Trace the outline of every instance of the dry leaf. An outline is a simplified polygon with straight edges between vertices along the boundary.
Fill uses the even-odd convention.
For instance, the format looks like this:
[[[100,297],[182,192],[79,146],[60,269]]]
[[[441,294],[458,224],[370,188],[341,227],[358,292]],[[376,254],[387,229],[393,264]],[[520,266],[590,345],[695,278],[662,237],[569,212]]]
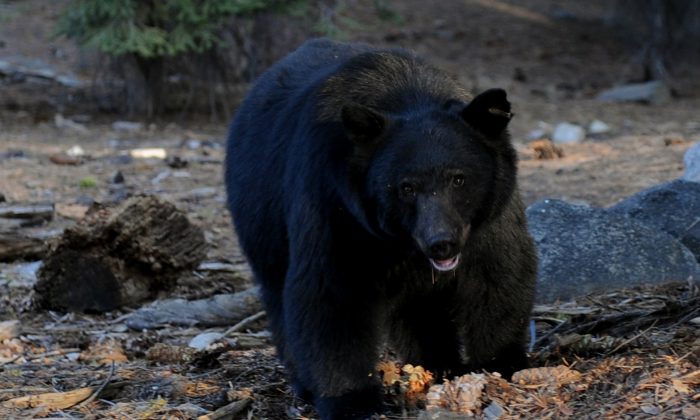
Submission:
[[[685,394],[689,394],[693,392],[692,391],[682,380],[678,379],[672,379],[672,383],[675,390],[679,393]]]

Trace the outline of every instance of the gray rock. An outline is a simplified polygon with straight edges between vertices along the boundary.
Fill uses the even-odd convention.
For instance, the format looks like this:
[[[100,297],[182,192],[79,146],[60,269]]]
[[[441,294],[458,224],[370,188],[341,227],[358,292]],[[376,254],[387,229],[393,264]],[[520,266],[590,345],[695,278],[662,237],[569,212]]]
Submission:
[[[564,122],[560,123],[556,126],[552,135],[552,140],[554,143],[563,144],[578,143],[585,139],[586,134],[584,129],[577,125]]]
[[[629,84],[611,88],[600,93],[597,97],[598,100],[609,102],[639,102],[657,104],[668,102],[671,98],[670,88],[663,82],[658,80],[641,83]]]
[[[595,292],[673,280],[700,279],[700,266],[691,252],[672,236],[624,216],[602,209],[576,205],[558,200],[545,200],[534,204],[527,209],[530,231],[536,243],[540,259],[537,298],[537,302],[549,302],[559,299],[563,300]]]
[[[221,332],[204,332],[206,333],[201,333],[196,336],[192,338],[188,344],[188,347],[193,348],[199,350],[204,350],[213,343],[225,337]]]
[[[700,262],[700,183],[681,180],[675,180],[643,191],[609,208],[609,212],[628,217],[656,229],[662,230],[681,241],[694,255]]]
[[[684,156],[684,163],[685,169],[684,173],[682,177],[685,180],[700,183],[700,140],[689,149],[688,149]]]
[[[588,128],[588,132],[593,135],[602,134],[606,133],[610,131],[610,126],[604,122],[599,120],[593,120],[590,124]]]

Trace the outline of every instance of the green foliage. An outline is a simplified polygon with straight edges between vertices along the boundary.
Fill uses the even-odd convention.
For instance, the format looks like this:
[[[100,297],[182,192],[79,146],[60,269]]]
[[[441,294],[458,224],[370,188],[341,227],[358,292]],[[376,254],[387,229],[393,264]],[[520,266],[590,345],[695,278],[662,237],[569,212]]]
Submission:
[[[80,45],[96,48],[110,55],[134,54],[146,59],[158,57],[173,56],[183,53],[203,53],[223,44],[218,32],[224,23],[233,16],[246,16],[258,11],[296,7],[309,0],[74,0],[65,11],[58,23],[56,34],[75,39]]]
[[[97,186],[97,182],[94,178],[90,176],[86,176],[86,177],[80,180],[79,183],[79,187],[82,189],[87,189],[94,188]]]

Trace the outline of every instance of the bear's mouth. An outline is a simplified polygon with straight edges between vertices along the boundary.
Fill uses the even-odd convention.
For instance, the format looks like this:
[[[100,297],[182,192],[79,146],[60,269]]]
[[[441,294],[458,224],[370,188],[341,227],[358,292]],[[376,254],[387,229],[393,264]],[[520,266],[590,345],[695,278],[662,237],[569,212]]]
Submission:
[[[436,270],[441,271],[449,271],[453,270],[458,266],[460,258],[459,253],[455,256],[447,259],[439,260],[434,259],[429,257],[429,259],[432,265]]]

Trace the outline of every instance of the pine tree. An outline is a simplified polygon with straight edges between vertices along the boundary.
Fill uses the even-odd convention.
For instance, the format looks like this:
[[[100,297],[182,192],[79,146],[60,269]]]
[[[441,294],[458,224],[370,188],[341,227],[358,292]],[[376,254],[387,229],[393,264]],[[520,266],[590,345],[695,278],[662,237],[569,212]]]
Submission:
[[[308,4],[308,0],[74,0],[65,11],[58,22],[56,33],[74,39],[82,46],[91,47],[116,58],[129,67],[134,75],[127,83],[127,101],[129,113],[144,112],[150,117],[160,110],[163,82],[166,76],[164,66],[165,59],[190,54],[204,54],[225,46],[220,33],[222,27],[233,17],[248,17],[257,12],[272,10],[291,11]]]

